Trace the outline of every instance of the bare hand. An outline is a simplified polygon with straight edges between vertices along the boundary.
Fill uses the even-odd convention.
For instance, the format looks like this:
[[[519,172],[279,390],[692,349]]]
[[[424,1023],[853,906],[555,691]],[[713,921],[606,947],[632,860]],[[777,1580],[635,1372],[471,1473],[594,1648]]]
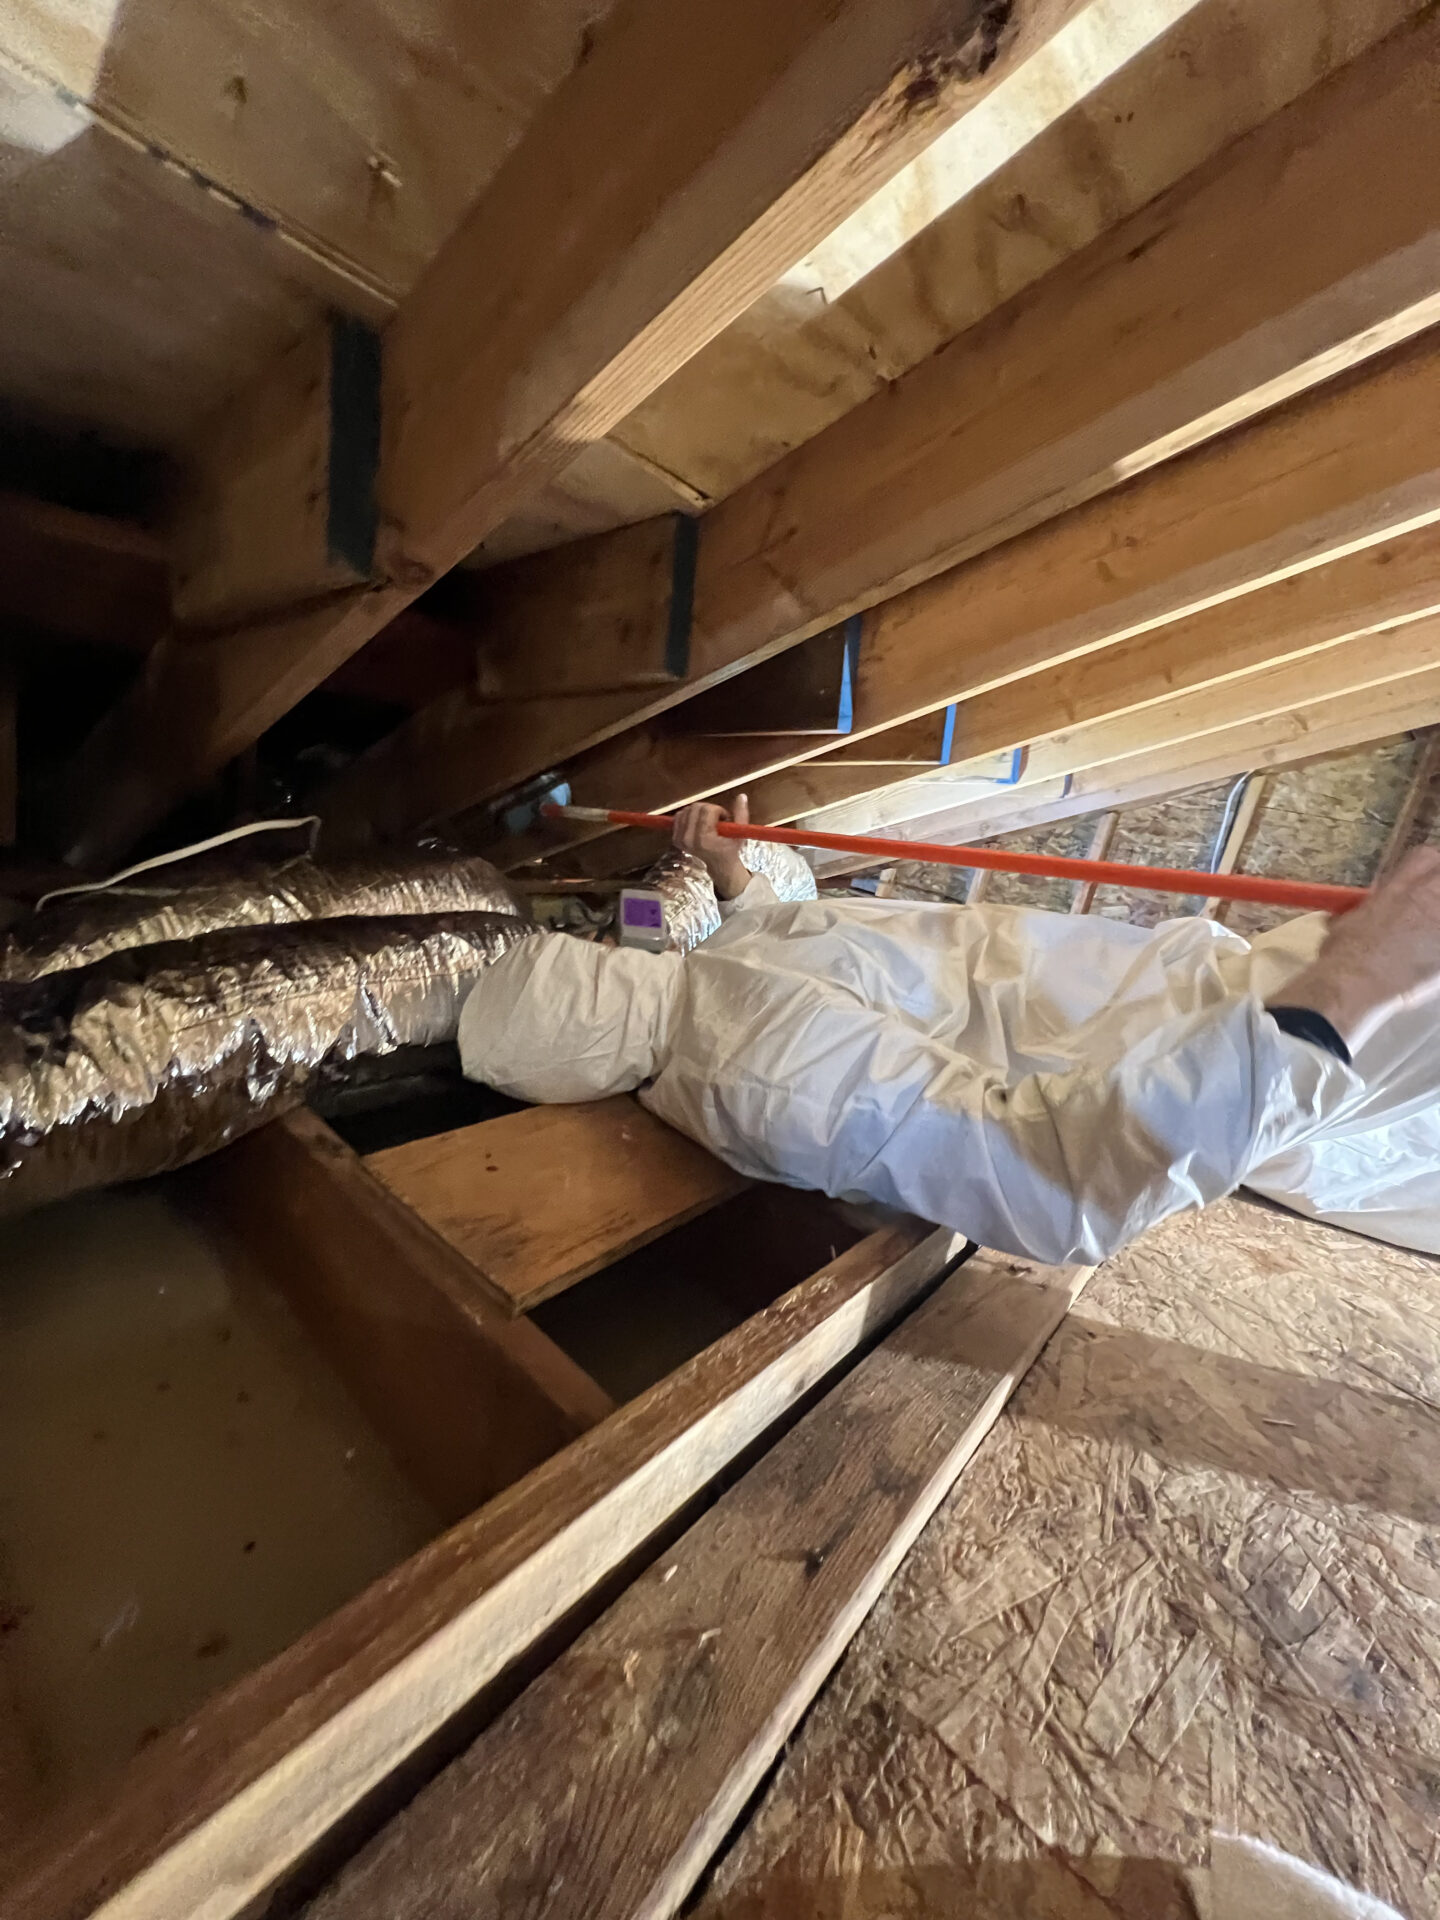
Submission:
[[[1409,853],[1389,879],[1375,888],[1366,901],[1336,921],[1316,961],[1276,996],[1277,1004],[1304,1006],[1325,1016],[1354,1052],[1390,1018],[1400,1012],[1440,1000],[1440,851],[1421,847]]]
[[[694,803],[680,809],[674,819],[673,840],[675,847],[698,857],[706,866],[719,899],[733,899],[741,893],[752,877],[740,854],[740,841],[721,837],[716,830],[721,821],[729,819],[739,826],[749,823],[748,796],[742,792],[734,796],[729,810],[712,802]]]

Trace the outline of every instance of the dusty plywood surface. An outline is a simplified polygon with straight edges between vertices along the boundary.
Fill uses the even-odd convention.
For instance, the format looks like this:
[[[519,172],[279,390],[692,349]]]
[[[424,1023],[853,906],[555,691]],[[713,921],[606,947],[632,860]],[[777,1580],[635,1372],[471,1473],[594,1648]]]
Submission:
[[[368,1170],[471,1262],[499,1302],[514,1314],[523,1312],[740,1191],[745,1181],[713,1156],[648,1113],[629,1094],[581,1105],[540,1106],[368,1155]]]
[[[1176,1884],[1177,1865],[1203,1868],[1212,1829],[1254,1833],[1389,1900],[1418,1920],[1440,1905],[1440,1264],[1236,1200],[1160,1228],[1095,1277],[1084,1303],[1061,1328],[855,1643],[715,1882],[703,1920],[893,1920],[1178,1916],[1192,1911]]]

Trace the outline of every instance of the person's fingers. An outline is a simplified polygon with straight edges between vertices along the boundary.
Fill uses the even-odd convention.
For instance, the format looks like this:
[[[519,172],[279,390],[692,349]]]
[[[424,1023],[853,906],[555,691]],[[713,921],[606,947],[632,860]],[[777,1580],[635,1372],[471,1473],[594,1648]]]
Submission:
[[[682,807],[676,814],[672,836],[675,846],[687,852],[702,855],[720,843],[715,827],[724,816],[724,810],[713,803],[701,802]]]
[[[732,798],[730,810],[730,818],[738,825],[748,825],[750,820],[748,793],[741,791],[735,794]]]

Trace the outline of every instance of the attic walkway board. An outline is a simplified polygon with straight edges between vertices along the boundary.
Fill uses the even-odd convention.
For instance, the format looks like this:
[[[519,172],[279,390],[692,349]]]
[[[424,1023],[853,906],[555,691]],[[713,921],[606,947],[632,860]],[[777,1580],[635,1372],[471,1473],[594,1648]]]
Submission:
[[[582,1105],[537,1107],[375,1153],[366,1159],[369,1171],[471,1263],[499,1304],[518,1315],[740,1192],[747,1183],[707,1152],[651,1116],[629,1095]]]

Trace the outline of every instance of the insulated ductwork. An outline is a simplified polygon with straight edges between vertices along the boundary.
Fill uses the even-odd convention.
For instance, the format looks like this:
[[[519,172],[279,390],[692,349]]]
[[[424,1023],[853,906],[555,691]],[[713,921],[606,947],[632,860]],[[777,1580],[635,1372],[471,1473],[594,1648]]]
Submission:
[[[721,922],[717,899],[707,870],[697,857],[672,848],[647,871],[641,884],[664,895],[668,946],[682,953],[687,952],[717,930]],[[817,898],[815,879],[807,862],[795,847],[748,839],[739,845],[743,862],[751,872],[766,877],[781,901],[803,901]]]
[[[214,1150],[302,1100],[310,1090],[357,1058],[454,1039],[462,1000],[488,964],[533,929],[492,867],[477,859],[323,868],[306,858],[269,873],[173,881],[123,905],[108,895],[71,897],[14,929],[4,955],[10,974],[0,991],[0,1214],[15,1213],[65,1194],[175,1168]],[[187,935],[155,942],[159,930]],[[373,917],[382,901],[394,917]]]
[[[56,972],[88,966],[120,952],[185,941],[222,930],[287,925],[340,918],[404,918],[441,913],[489,913],[520,916],[526,911],[512,888],[490,863],[480,858],[451,855],[322,864],[305,853],[280,863],[196,862],[140,873],[101,889],[67,892],[0,939],[0,983],[28,982]]]

